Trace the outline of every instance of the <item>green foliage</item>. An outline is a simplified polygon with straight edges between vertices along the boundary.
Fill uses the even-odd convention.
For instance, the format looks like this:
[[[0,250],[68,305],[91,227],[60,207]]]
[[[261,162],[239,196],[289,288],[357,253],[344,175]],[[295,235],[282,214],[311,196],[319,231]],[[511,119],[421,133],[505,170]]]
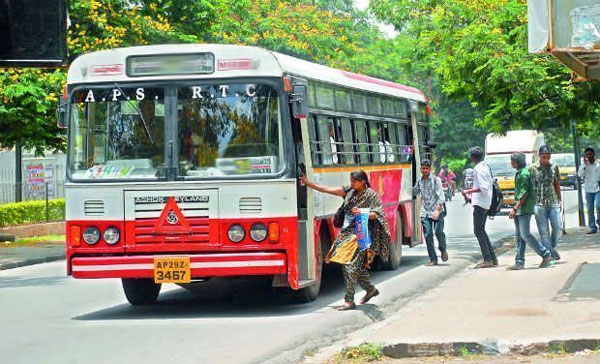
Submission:
[[[492,132],[503,132],[513,129],[544,129],[552,118],[565,126],[571,118],[577,119],[579,131],[582,135],[599,134],[600,102],[600,83],[572,83],[567,69],[550,57],[529,54],[527,48],[527,2],[519,0],[373,0],[373,10],[379,19],[394,24],[408,44],[403,55],[412,71],[425,73],[435,77],[443,94],[455,100],[467,100],[482,113],[477,119],[478,125]]]
[[[31,201],[3,204],[0,205],[0,226],[5,226],[31,223],[46,222],[46,202],[43,200],[36,200]],[[49,220],[52,221],[64,220],[65,204],[65,199],[54,199],[49,201]]]
[[[349,347],[342,350],[338,358],[343,360],[358,363],[378,361],[384,358],[383,352],[383,348],[381,345],[370,343],[363,343],[358,346],[353,347]]]
[[[64,148],[64,139],[55,121],[55,110],[59,92],[65,79],[65,74],[60,70],[8,69],[0,72],[0,98],[2,102],[0,106],[0,147],[11,148],[20,140],[23,146],[30,149],[36,148],[39,153],[45,150],[60,150]]]
[[[339,67],[356,71],[367,63],[357,61],[355,67],[347,66],[347,60],[362,53],[367,44],[379,36],[379,32],[370,23],[366,13],[353,9],[351,0],[324,1],[316,0],[235,0],[141,0],[137,1],[115,0],[70,0],[69,5],[70,26],[67,41],[70,59],[91,51],[138,45],[169,43],[220,43],[254,45]],[[20,140],[28,149],[35,148],[40,153],[46,150],[65,150],[65,132],[56,127],[55,110],[66,79],[66,69],[47,70],[25,69],[0,69],[0,147],[11,148]]]
[[[16,246],[16,245],[23,246],[30,246],[42,243],[46,243],[50,242],[54,243],[59,242],[64,242],[66,237],[65,235],[47,235],[43,236],[39,236],[19,239],[9,245]]]

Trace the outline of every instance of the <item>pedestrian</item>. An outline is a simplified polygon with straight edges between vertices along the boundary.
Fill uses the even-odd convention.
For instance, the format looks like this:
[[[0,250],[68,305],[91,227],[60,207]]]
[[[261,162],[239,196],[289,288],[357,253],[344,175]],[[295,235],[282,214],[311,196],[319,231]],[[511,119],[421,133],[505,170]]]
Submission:
[[[586,198],[586,207],[588,211],[588,225],[589,229],[586,234],[593,234],[597,232],[600,225],[600,163],[595,160],[595,150],[591,147],[585,148],[585,156],[583,159],[583,164],[579,167],[578,176],[583,179]],[[594,216],[594,209],[596,212],[596,216]]]
[[[518,171],[515,176],[515,199],[518,201],[509,214],[509,219],[514,219],[516,240],[516,252],[515,265],[509,267],[508,270],[519,270],[524,268],[525,260],[525,249],[527,243],[535,252],[543,258],[539,268],[550,267],[551,251],[545,248],[530,232],[530,226],[531,218],[534,213],[534,209],[536,201],[530,173],[526,166],[526,156],[522,153],[515,153],[511,155],[511,166]]]
[[[491,168],[483,159],[483,150],[479,147],[474,147],[469,150],[470,160],[475,164],[473,178],[473,188],[462,190],[462,194],[467,203],[471,202],[473,206],[473,219],[474,233],[478,241],[482,253],[483,261],[475,266],[475,268],[486,268],[498,266],[498,261],[496,257],[495,252],[485,228],[488,214],[492,200],[493,188],[493,184]]]
[[[429,257],[429,262],[426,266],[434,266],[438,264],[438,261],[434,243],[434,230],[437,238],[442,261],[448,261],[448,255],[446,247],[446,237],[444,231],[444,218],[446,214],[445,202],[445,198],[440,178],[431,173],[431,161],[428,159],[423,159],[421,163],[421,172],[422,176],[413,189],[415,197],[420,194],[422,199],[421,206],[421,220]]]
[[[552,148],[547,145],[542,145],[538,151],[538,161],[530,166],[534,191],[536,196],[536,205],[534,209],[535,219],[542,244],[551,251],[553,260],[560,260],[560,256],[557,251],[557,242],[562,230],[561,214],[560,210],[562,202],[561,190],[559,181],[560,175],[557,164],[551,163]]]
[[[380,293],[371,282],[368,267],[374,255],[378,254],[384,262],[388,260],[391,237],[385,213],[380,198],[370,185],[367,174],[361,169],[350,174],[350,186],[338,187],[330,187],[317,184],[308,180],[305,175],[301,175],[301,182],[310,188],[321,192],[344,198],[344,207],[345,215],[344,222],[325,260],[327,262],[338,253],[343,253],[349,257],[343,263],[343,276],[345,284],[345,304],[337,309],[341,311],[355,309],[354,297],[356,282],[367,292],[360,303],[364,304]],[[370,209],[369,218],[369,234],[372,241],[370,249],[361,251],[351,247],[356,246],[356,236],[354,224],[355,217],[360,213],[359,209]]]
[[[453,195],[456,189],[456,176],[454,172],[450,170],[449,169],[447,164],[444,164],[441,171],[440,172],[438,177],[444,182],[448,183],[448,185],[451,189]]]
[[[466,166],[463,172],[463,189],[468,189],[472,188],[473,184],[473,178],[474,170],[471,166],[471,162],[469,161]]]

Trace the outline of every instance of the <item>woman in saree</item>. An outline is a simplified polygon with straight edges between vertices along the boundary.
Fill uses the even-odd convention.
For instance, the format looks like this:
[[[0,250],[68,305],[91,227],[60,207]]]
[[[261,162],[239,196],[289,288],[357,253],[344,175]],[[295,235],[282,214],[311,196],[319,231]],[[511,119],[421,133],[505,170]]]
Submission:
[[[338,254],[348,256],[342,261],[337,260],[343,265],[343,276],[345,284],[345,304],[337,310],[351,310],[356,308],[354,300],[356,282],[367,292],[359,303],[364,304],[380,293],[371,281],[368,269],[375,255],[379,254],[384,261],[388,260],[391,237],[380,197],[370,186],[367,175],[362,169],[351,173],[350,178],[350,186],[338,187],[323,186],[308,180],[303,174],[300,179],[306,186],[320,192],[342,197],[345,202],[345,215],[344,222],[325,260],[328,264]],[[360,209],[369,209],[369,233],[371,237],[371,246],[365,250],[361,251],[356,248],[355,218],[360,213]]]

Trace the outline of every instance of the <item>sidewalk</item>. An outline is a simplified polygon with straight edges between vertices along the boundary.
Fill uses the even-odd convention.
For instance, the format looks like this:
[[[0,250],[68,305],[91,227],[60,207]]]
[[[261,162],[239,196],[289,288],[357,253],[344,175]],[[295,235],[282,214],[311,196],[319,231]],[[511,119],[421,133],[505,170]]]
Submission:
[[[536,268],[541,259],[528,248],[526,258],[526,270],[508,272],[505,268],[514,263],[514,249],[499,257],[500,267],[487,269],[466,269],[404,307],[387,320],[355,333],[345,342],[344,346],[353,346],[365,342],[384,344],[383,353],[390,357],[445,355],[455,355],[466,350],[473,353],[499,354],[532,354],[557,349],[569,352],[586,349],[597,349],[600,337],[600,235],[585,235],[583,229],[572,229],[560,240],[558,249],[563,259],[552,267],[543,269]]]
[[[64,259],[65,257],[65,241],[47,241],[24,246],[0,245],[0,270],[9,269],[29,265]]]

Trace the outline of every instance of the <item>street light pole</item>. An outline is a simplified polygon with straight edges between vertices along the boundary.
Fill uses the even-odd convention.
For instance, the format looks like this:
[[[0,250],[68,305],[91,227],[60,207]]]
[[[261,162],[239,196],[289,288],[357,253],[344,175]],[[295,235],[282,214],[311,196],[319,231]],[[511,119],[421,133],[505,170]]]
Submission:
[[[576,127],[576,121],[571,117],[570,123],[571,131],[573,138],[573,143],[575,160],[576,174],[576,179],[578,199],[578,208],[579,226],[585,227],[584,208],[582,190],[582,186],[580,178],[578,177],[578,173],[580,166],[581,157],[579,151],[579,140],[577,136]]]
[[[15,147],[15,202],[22,202],[22,145],[21,140],[17,140]]]

